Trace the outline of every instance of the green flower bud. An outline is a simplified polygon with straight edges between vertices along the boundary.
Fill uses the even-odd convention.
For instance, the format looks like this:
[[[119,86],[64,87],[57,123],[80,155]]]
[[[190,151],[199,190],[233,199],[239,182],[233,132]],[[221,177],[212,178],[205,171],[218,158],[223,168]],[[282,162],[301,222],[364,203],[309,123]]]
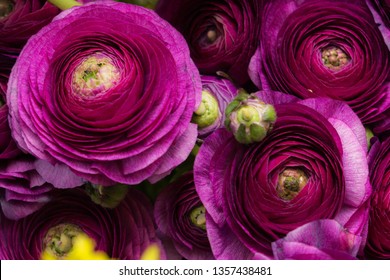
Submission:
[[[254,95],[250,95],[241,89],[235,98],[227,107],[225,114],[226,115],[225,124],[228,130],[232,131],[237,141],[244,144],[249,144],[262,141],[266,137],[267,133],[271,130],[276,120],[276,112],[273,106],[269,104],[266,104],[259,99]]]
[[[69,252],[73,249],[73,239],[77,236],[85,233],[77,226],[72,224],[60,224],[49,229],[43,240],[43,251],[47,251],[51,254],[60,259],[66,257]]]
[[[87,183],[84,188],[91,198],[93,202],[102,206],[106,208],[114,208],[119,205],[119,204],[125,197],[128,191],[129,186],[121,184],[117,184],[113,186],[107,186],[105,187],[100,185],[96,185],[91,183]]]
[[[204,128],[209,126],[215,123],[216,121],[220,119],[220,112],[218,102],[216,98],[215,98],[213,94],[206,90],[202,90],[202,99],[200,104],[198,108],[194,113],[192,118],[192,122],[197,124],[199,128]]]
[[[367,143],[368,151],[371,147],[371,140],[374,136],[374,135],[371,129],[367,127],[365,127],[365,128]]]
[[[205,216],[206,212],[205,207],[202,205],[191,210],[190,215],[190,219],[192,224],[204,230],[206,230],[206,220]]]

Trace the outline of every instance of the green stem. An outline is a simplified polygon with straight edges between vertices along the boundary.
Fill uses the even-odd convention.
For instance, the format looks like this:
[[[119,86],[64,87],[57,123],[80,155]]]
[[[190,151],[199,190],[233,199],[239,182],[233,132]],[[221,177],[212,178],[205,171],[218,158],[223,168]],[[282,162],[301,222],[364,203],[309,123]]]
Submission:
[[[59,8],[59,9],[64,10],[71,8],[75,6],[81,6],[82,4],[74,0],[48,0],[48,2],[52,3],[54,5]]]

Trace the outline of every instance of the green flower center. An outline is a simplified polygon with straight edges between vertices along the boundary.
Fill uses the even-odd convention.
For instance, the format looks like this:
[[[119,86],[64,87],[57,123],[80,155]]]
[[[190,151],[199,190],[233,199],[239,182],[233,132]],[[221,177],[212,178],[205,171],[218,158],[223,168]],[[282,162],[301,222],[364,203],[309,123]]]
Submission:
[[[192,224],[199,228],[203,229],[204,231],[206,228],[206,219],[205,217],[206,211],[203,205],[202,205],[191,210],[190,215],[190,219]]]
[[[279,174],[278,184],[276,189],[279,196],[280,197],[285,200],[291,200],[296,197],[299,193],[307,184],[308,178],[304,171],[298,168],[287,168]]]
[[[5,106],[5,101],[1,95],[0,96],[0,109],[4,104]]]
[[[72,89],[75,94],[82,97],[93,97],[99,94],[104,93],[114,86],[118,83],[120,79],[120,75],[119,71],[110,58],[98,54],[88,57],[79,64],[75,70],[73,74],[72,83]]]
[[[351,59],[350,58],[342,49],[335,47],[331,46],[333,47],[328,47],[322,50],[321,54],[322,56],[323,65],[332,70],[340,70],[345,67],[349,63]]]
[[[13,10],[14,8],[14,1],[6,0],[0,0],[0,19],[6,18]]]
[[[63,258],[67,256],[68,253],[72,250],[73,246],[73,239],[77,236],[84,233],[78,226],[71,224],[60,224],[49,229],[43,241],[43,251],[49,251],[53,255],[59,258]]]

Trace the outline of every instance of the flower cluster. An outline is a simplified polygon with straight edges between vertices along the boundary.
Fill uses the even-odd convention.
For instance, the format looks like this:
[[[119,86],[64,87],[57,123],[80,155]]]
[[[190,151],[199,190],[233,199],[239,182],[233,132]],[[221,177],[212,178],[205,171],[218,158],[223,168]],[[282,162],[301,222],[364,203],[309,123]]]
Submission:
[[[388,1],[362,0],[240,0],[158,0],[139,1],[89,0],[0,0],[0,259],[365,259],[390,259],[390,72],[390,6]]]

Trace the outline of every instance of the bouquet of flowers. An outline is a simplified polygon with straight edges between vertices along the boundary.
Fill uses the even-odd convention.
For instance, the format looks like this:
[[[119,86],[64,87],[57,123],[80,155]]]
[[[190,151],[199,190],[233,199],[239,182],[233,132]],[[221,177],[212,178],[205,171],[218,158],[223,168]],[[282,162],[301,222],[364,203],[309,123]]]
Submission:
[[[390,1],[378,0],[197,0],[124,1],[104,0],[0,0],[0,259],[148,259],[242,259],[390,259],[390,56]]]

